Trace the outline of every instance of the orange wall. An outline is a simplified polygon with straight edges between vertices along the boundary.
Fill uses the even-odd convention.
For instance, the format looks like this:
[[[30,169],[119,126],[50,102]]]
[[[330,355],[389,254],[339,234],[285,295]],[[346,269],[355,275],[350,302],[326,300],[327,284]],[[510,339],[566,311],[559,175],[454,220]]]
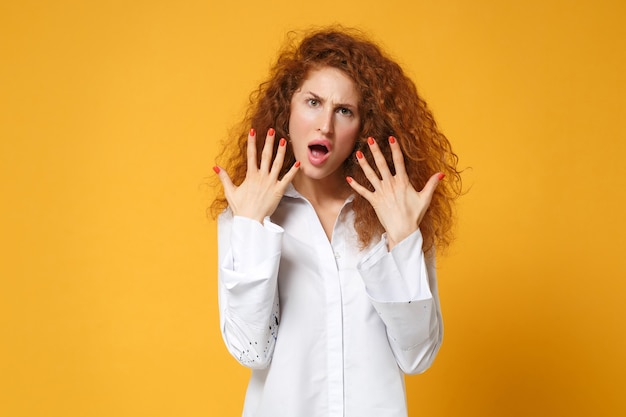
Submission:
[[[447,417],[522,416],[616,416],[626,414],[625,263],[626,143],[626,3],[618,0],[440,1],[292,1],[11,1],[0,3],[0,410],[1,416],[119,416],[239,416],[247,373],[226,352],[219,334],[216,301],[215,224],[203,216],[211,194],[205,186],[220,139],[237,119],[251,89],[262,80],[286,30],[336,21],[366,29],[400,60],[415,79],[468,170],[465,179],[471,190],[459,203],[458,241],[440,261],[440,288],[446,324],[445,343],[433,368],[423,375],[407,378],[411,414]]]

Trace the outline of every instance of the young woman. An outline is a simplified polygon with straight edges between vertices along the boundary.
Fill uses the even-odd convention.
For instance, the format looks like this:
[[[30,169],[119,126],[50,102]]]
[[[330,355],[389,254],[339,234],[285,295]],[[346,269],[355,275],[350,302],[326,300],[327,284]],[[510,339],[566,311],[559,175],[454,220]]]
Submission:
[[[451,240],[452,202],[460,193],[460,177],[456,167],[457,158],[414,85],[395,62],[357,31],[333,28],[311,32],[298,43],[282,50],[268,80],[251,97],[251,105],[240,130],[223,151],[220,166],[213,167],[224,188],[211,207],[219,217],[218,225],[220,325],[227,349],[240,363],[253,369],[242,414],[247,417],[398,417],[407,415],[403,373],[421,373],[431,365],[442,341],[442,323],[435,272],[435,249],[445,247]]]

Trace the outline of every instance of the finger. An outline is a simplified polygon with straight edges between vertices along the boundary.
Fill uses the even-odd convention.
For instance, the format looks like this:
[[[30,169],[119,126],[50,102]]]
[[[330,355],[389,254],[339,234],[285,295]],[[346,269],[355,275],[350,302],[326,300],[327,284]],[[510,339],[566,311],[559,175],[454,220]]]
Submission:
[[[296,161],[292,166],[289,171],[285,174],[279,183],[280,183],[281,187],[281,192],[285,192],[284,191],[287,187],[289,183],[291,183],[298,171],[300,166],[300,161]]]
[[[442,173],[438,173],[430,177],[426,184],[420,193],[420,196],[424,198],[425,202],[429,205],[433,195],[440,181],[446,176]]]
[[[356,157],[358,162],[360,166],[367,178],[374,187],[374,189],[377,189],[380,183],[380,179],[376,173],[371,167],[361,151],[356,151]]]
[[[219,179],[223,186],[225,195],[228,200],[228,196],[235,188],[235,187],[227,172],[223,169],[217,165],[213,167],[214,172],[217,174]]]
[[[374,138],[368,137],[368,142],[370,150],[374,158],[374,160],[383,180],[389,180],[392,176],[391,172],[389,168],[386,160],[383,154]]]
[[[275,136],[275,131],[272,127],[267,132],[264,146],[262,151],[261,162],[260,168],[262,172],[268,172],[271,164],[273,153],[273,145]]]
[[[282,168],[285,154],[286,150],[286,140],[283,138],[281,138],[278,145],[277,152],[272,165],[271,174],[277,178]]]
[[[247,151],[247,169],[249,173],[258,171],[257,161],[256,140],[256,134],[255,129],[251,128],[248,136]]]
[[[374,193],[369,190],[360,184],[355,180],[351,177],[349,175],[346,179],[346,180],[352,189],[356,191],[356,192],[367,200],[372,204],[372,200],[371,200],[374,194]]]
[[[403,154],[400,146],[397,140],[394,136],[390,136],[388,140],[389,140],[390,147],[392,152],[392,159],[394,164],[395,170],[395,176],[407,177]]]

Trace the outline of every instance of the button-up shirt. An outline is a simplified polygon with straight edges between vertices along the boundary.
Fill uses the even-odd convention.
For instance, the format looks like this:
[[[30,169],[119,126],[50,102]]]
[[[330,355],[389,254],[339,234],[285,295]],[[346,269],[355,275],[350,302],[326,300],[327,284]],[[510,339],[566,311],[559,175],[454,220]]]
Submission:
[[[407,415],[403,373],[421,373],[430,366],[441,344],[443,332],[433,257],[426,257],[422,250],[422,237],[419,229],[388,251],[385,234],[361,251],[353,223],[352,197],[346,200],[335,224],[330,242],[312,205],[290,185],[276,210],[263,224],[225,211],[218,220],[219,289],[220,324],[225,343],[230,353],[242,364],[252,369],[243,410],[243,417],[403,417]]]

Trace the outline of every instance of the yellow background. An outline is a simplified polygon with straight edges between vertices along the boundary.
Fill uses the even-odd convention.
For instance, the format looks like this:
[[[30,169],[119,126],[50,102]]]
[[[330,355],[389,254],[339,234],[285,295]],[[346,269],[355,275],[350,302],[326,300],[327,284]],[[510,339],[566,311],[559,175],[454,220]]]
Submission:
[[[0,4],[0,416],[239,416],[248,372],[226,353],[219,333],[216,300],[215,224],[204,216],[212,191],[206,184],[219,143],[240,115],[249,92],[262,80],[287,30],[337,22],[365,29],[404,65],[416,82],[460,156],[469,192],[459,203],[458,240],[440,261],[440,287],[445,323],[445,343],[433,367],[424,375],[408,378],[409,404],[412,416],[626,416],[626,254],[625,194],[626,186],[626,3],[620,0],[436,1],[164,1],[2,0]]]

